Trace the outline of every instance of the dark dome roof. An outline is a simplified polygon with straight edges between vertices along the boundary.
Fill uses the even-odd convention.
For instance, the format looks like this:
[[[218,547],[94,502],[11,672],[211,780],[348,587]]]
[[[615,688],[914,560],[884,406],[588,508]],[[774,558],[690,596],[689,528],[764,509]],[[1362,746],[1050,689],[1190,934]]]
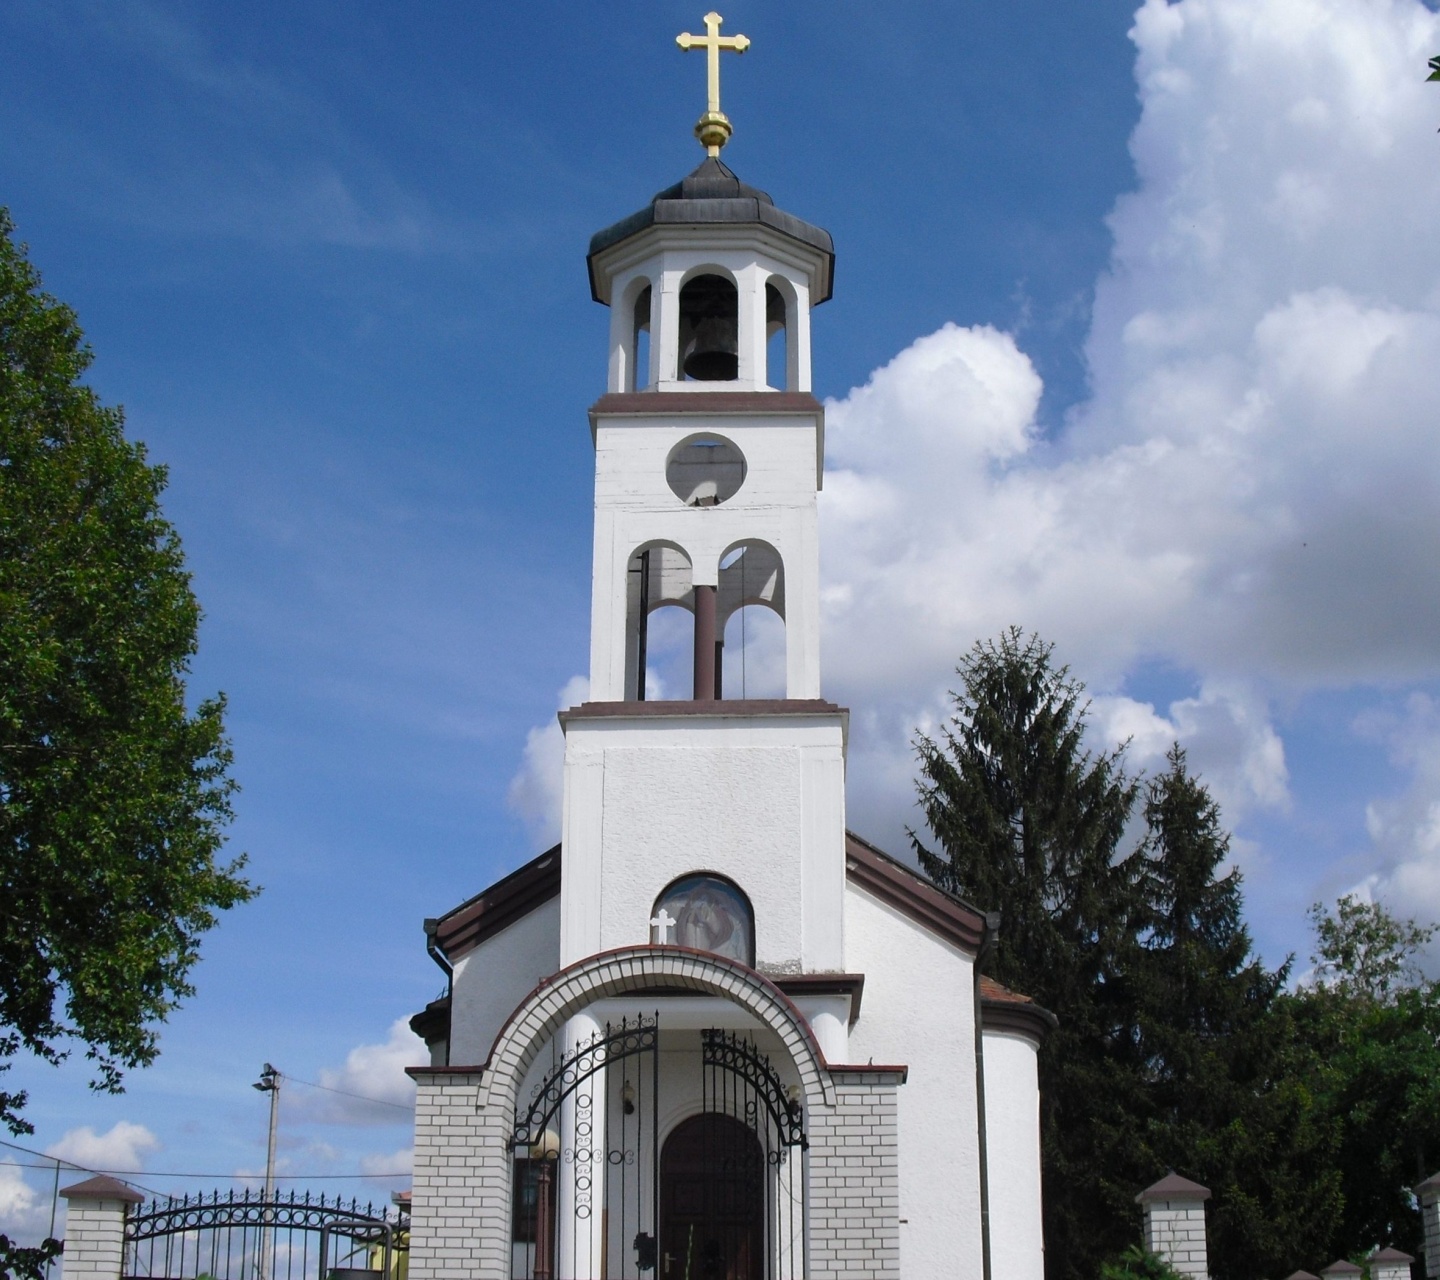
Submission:
[[[595,285],[593,260],[595,255],[654,225],[739,224],[764,224],[821,252],[826,260],[822,279],[817,282],[815,305],[831,297],[834,249],[830,233],[778,209],[768,194],[744,183],[716,157],[708,157],[696,169],[679,182],[657,193],[648,206],[595,234],[591,239],[588,256],[593,294],[599,298]]]

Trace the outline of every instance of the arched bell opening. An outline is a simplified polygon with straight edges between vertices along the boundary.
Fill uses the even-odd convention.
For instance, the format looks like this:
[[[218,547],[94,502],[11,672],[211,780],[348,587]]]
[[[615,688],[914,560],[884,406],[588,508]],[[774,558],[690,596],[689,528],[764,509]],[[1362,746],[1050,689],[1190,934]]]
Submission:
[[[690,615],[693,610],[692,564],[688,555],[675,544],[656,542],[639,547],[630,557],[627,578],[626,673],[625,698],[638,701],[686,696],[693,632]]]
[[[784,566],[778,550],[762,540],[746,540],[727,549],[720,562],[717,610],[721,638],[718,688],[728,698],[782,698],[787,696],[787,667],[785,613]]]
[[[719,274],[707,273],[693,277],[681,287],[679,298],[678,335],[678,379],[701,381],[734,381],[738,375],[738,324],[739,304],[738,291],[733,281]]]
[[[793,390],[790,353],[793,343],[793,326],[790,322],[791,308],[781,290],[772,281],[765,285],[766,311],[766,384],[773,389]]]
[[[647,283],[636,297],[633,308],[630,373],[628,390],[635,391],[644,389],[650,385],[650,350],[651,318],[653,290]]]

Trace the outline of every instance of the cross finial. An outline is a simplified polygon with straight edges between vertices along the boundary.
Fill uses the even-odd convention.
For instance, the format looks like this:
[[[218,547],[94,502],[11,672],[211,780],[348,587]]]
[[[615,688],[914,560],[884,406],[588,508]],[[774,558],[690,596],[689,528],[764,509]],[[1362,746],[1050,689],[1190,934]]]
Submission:
[[[665,908],[662,907],[655,917],[650,921],[652,936],[652,944],[666,945],[669,941],[668,931],[676,925],[677,921],[671,918]]]
[[[708,94],[707,109],[695,127],[695,134],[711,156],[717,156],[733,132],[731,124],[720,108],[720,51],[727,50],[742,54],[750,45],[749,38],[741,34],[723,38],[719,33],[723,17],[712,10],[704,16],[707,32],[704,37],[682,32],[676,39],[680,49],[704,48],[707,55],[707,80]]]

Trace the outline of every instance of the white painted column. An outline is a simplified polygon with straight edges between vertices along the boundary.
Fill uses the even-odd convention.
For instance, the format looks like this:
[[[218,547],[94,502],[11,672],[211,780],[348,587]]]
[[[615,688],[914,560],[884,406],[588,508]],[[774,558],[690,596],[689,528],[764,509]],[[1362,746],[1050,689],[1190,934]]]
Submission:
[[[1204,1202],[1211,1196],[1209,1189],[1172,1172],[1136,1196],[1144,1215],[1144,1244],[1146,1249],[1162,1257],[1182,1275],[1199,1280],[1208,1280],[1208,1259]]]
[[[1368,1260],[1368,1268],[1370,1280],[1410,1280],[1412,1256],[1394,1248],[1388,1247],[1375,1252]]]
[[[117,1280],[122,1273],[125,1223],[130,1206],[142,1203],[144,1196],[114,1177],[99,1175],[59,1191],[67,1201],[67,1209],[62,1268],[64,1280]]]
[[[738,295],[737,340],[737,382],[743,386],[758,389],[765,386],[766,352],[766,299],[764,281],[758,264],[752,263],[735,272]]]
[[[606,1070],[603,1066],[585,1079],[562,1101],[560,1115],[561,1154],[558,1171],[557,1204],[558,1241],[554,1275],[560,1280],[599,1280],[602,1274],[606,1157]],[[563,1049],[566,1059],[604,1029],[595,1017],[585,1012],[570,1017],[564,1028]]]
[[[1424,1269],[1427,1277],[1440,1277],[1440,1173],[1431,1176],[1413,1188],[1414,1193],[1419,1201],[1422,1213]]]

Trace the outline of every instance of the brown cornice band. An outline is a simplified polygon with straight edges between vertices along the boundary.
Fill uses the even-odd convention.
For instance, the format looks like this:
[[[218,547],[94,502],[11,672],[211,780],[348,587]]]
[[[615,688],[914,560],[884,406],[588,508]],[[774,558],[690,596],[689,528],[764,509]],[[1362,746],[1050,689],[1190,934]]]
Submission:
[[[1032,1001],[1024,1000],[989,999],[981,997],[982,1027],[984,1031],[1010,1032],[1022,1035],[1039,1043],[1058,1025],[1058,1020],[1053,1013]]]
[[[790,997],[813,995],[847,995],[850,1001],[848,1022],[852,1027],[859,1018],[865,980],[864,973],[811,973],[773,976],[773,982]]]
[[[719,716],[740,718],[831,715],[848,715],[848,709],[822,699],[722,699],[718,700],[606,701],[587,702],[561,711],[558,717],[562,726],[571,720],[676,716]]]
[[[643,391],[626,393],[606,393],[589,408],[591,423],[602,417],[729,415],[823,416],[823,405],[811,393],[778,391],[713,391],[681,392]]]

